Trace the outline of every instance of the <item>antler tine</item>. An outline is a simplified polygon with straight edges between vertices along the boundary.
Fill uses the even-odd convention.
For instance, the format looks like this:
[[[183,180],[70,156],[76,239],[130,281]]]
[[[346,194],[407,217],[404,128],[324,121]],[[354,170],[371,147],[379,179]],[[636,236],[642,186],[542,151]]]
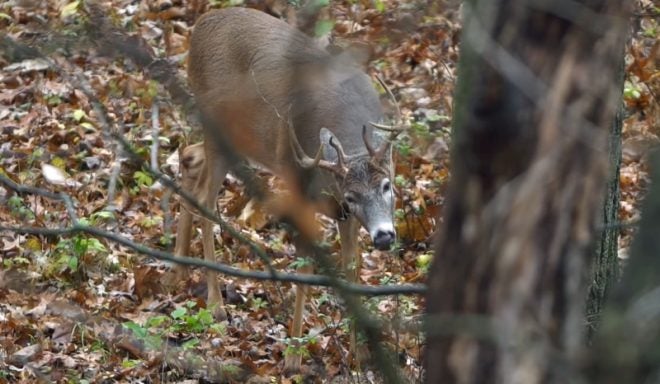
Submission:
[[[289,122],[289,139],[292,150],[297,163],[304,169],[312,169],[316,167],[322,168],[330,171],[342,177],[346,176],[347,168],[345,165],[345,155],[341,146],[335,143],[331,140],[330,145],[337,151],[338,159],[337,163],[329,162],[331,161],[322,160],[322,146],[320,146],[314,158],[310,158],[305,152],[298,140],[292,124]]]
[[[310,158],[305,152],[298,140],[291,121],[289,121],[288,126],[289,139],[290,145],[296,161],[302,168],[308,169],[313,168],[319,165],[322,155],[322,151],[320,147],[317,153],[314,158]]]
[[[392,143],[400,133],[404,131],[402,113],[399,104],[391,90],[380,76],[376,75],[376,78],[380,84],[386,91],[396,109],[397,121],[395,125],[387,125],[373,122],[369,122],[373,127],[390,133],[385,143],[373,153],[370,150],[369,152],[372,157],[380,158],[385,154]],[[364,135],[364,129],[363,131],[363,137]]]
[[[336,164],[339,168],[343,170],[347,170],[346,161],[346,155],[340,143],[336,142],[334,137],[331,137],[329,142],[330,144],[335,150],[337,152],[338,160]]]
[[[376,78],[380,84],[386,91],[391,100],[395,107],[397,116],[397,120],[400,125],[403,122],[401,110],[398,102],[393,94],[391,90],[386,84],[382,78],[378,75],[376,75]]]
[[[372,126],[376,128],[389,133],[389,135],[384,144],[375,150],[368,145],[366,139],[366,128],[367,127],[363,126],[363,139],[371,157],[378,159],[382,157],[386,153],[388,148],[390,147],[392,143],[398,136],[401,133],[405,130],[403,127],[397,126],[393,126],[385,125],[377,123],[369,122]]]
[[[377,152],[376,151],[371,144],[371,142],[367,134],[367,129],[366,125],[363,125],[362,130],[362,135],[363,141],[368,152],[371,157],[375,156]]]
[[[395,132],[399,132],[404,131],[402,127],[398,125],[387,125],[379,123],[371,122],[369,122],[369,124],[378,129],[388,132],[392,133]]]

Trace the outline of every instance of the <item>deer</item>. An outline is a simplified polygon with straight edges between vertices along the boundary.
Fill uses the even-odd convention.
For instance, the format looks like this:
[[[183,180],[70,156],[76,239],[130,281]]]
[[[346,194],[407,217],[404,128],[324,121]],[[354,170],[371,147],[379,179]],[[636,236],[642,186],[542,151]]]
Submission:
[[[396,238],[393,216],[395,203],[392,143],[399,131],[381,123],[385,118],[379,95],[370,77],[346,53],[331,54],[313,39],[281,20],[259,11],[246,8],[229,8],[207,12],[197,22],[191,35],[188,59],[188,80],[203,118],[204,141],[187,147],[180,153],[181,185],[209,210],[215,211],[217,197],[230,166],[222,149],[234,149],[251,161],[270,170],[277,175],[299,175],[298,185],[307,197],[326,201],[324,213],[336,219],[340,241],[341,265],[350,281],[358,281],[361,261],[358,245],[359,229],[364,226],[377,250],[389,250]],[[177,257],[189,255],[194,208],[184,201],[180,212],[174,252]],[[207,271],[208,305],[215,306],[216,317],[227,317],[215,272]],[[290,328],[290,336],[302,337],[305,287],[297,286],[293,319]],[[201,227],[204,259],[215,262],[214,236],[211,221],[202,219]],[[300,370],[301,356],[285,356],[285,371]],[[305,267],[299,272],[310,273],[312,269]],[[356,345],[353,334],[351,345]]]

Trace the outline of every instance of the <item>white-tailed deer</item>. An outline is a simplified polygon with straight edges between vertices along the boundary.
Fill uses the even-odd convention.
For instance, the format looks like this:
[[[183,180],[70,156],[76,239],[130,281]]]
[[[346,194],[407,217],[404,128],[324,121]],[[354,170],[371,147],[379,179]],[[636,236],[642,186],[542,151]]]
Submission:
[[[205,143],[188,147],[181,154],[182,184],[206,207],[213,209],[229,165],[220,148],[230,148],[279,175],[301,175],[298,183],[302,193],[312,199],[331,199],[340,234],[342,263],[350,279],[357,280],[361,264],[357,244],[358,231],[361,225],[368,231],[377,249],[388,250],[396,238],[393,222],[394,198],[392,179],[391,141],[395,133],[386,138],[375,133],[370,123],[381,121],[383,114],[379,98],[369,77],[344,55],[332,55],[318,46],[315,41],[282,21],[259,11],[242,8],[232,8],[209,12],[199,19],[192,34],[188,65],[189,81],[204,119]],[[192,220],[190,209],[184,203],[177,231],[175,255],[188,255]],[[226,316],[215,273],[207,271],[208,305],[217,305],[218,315]],[[302,316],[305,292],[298,286],[291,337],[302,336]],[[215,261],[212,223],[202,220],[203,251],[205,259]],[[286,356],[286,370],[299,369],[301,356]]]

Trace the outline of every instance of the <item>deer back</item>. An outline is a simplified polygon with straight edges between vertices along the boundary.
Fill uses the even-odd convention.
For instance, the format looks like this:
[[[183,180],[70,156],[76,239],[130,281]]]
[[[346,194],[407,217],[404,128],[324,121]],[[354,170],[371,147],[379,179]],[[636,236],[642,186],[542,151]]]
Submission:
[[[212,118],[225,139],[229,140],[235,148],[252,159],[270,168],[294,165],[291,151],[286,140],[277,139],[287,132],[285,126],[290,121],[303,149],[308,153],[315,153],[320,144],[319,133],[322,127],[329,129],[342,143],[347,154],[366,153],[361,134],[362,126],[383,117],[380,102],[368,76],[343,55],[333,56],[318,46],[314,40],[282,21],[259,11],[243,8],[229,8],[206,13],[197,23],[191,41],[188,70],[190,83],[202,112]]]

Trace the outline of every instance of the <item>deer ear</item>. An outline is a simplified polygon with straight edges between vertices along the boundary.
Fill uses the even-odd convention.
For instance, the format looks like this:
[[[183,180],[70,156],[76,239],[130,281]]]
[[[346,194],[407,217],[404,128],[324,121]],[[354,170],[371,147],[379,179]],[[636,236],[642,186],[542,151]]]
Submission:
[[[321,128],[319,135],[320,135],[320,142],[323,149],[323,155],[324,159],[336,163],[338,160],[338,154],[336,150],[331,143],[333,143],[341,148],[341,144],[335,135],[331,131],[324,127],[325,128]]]

